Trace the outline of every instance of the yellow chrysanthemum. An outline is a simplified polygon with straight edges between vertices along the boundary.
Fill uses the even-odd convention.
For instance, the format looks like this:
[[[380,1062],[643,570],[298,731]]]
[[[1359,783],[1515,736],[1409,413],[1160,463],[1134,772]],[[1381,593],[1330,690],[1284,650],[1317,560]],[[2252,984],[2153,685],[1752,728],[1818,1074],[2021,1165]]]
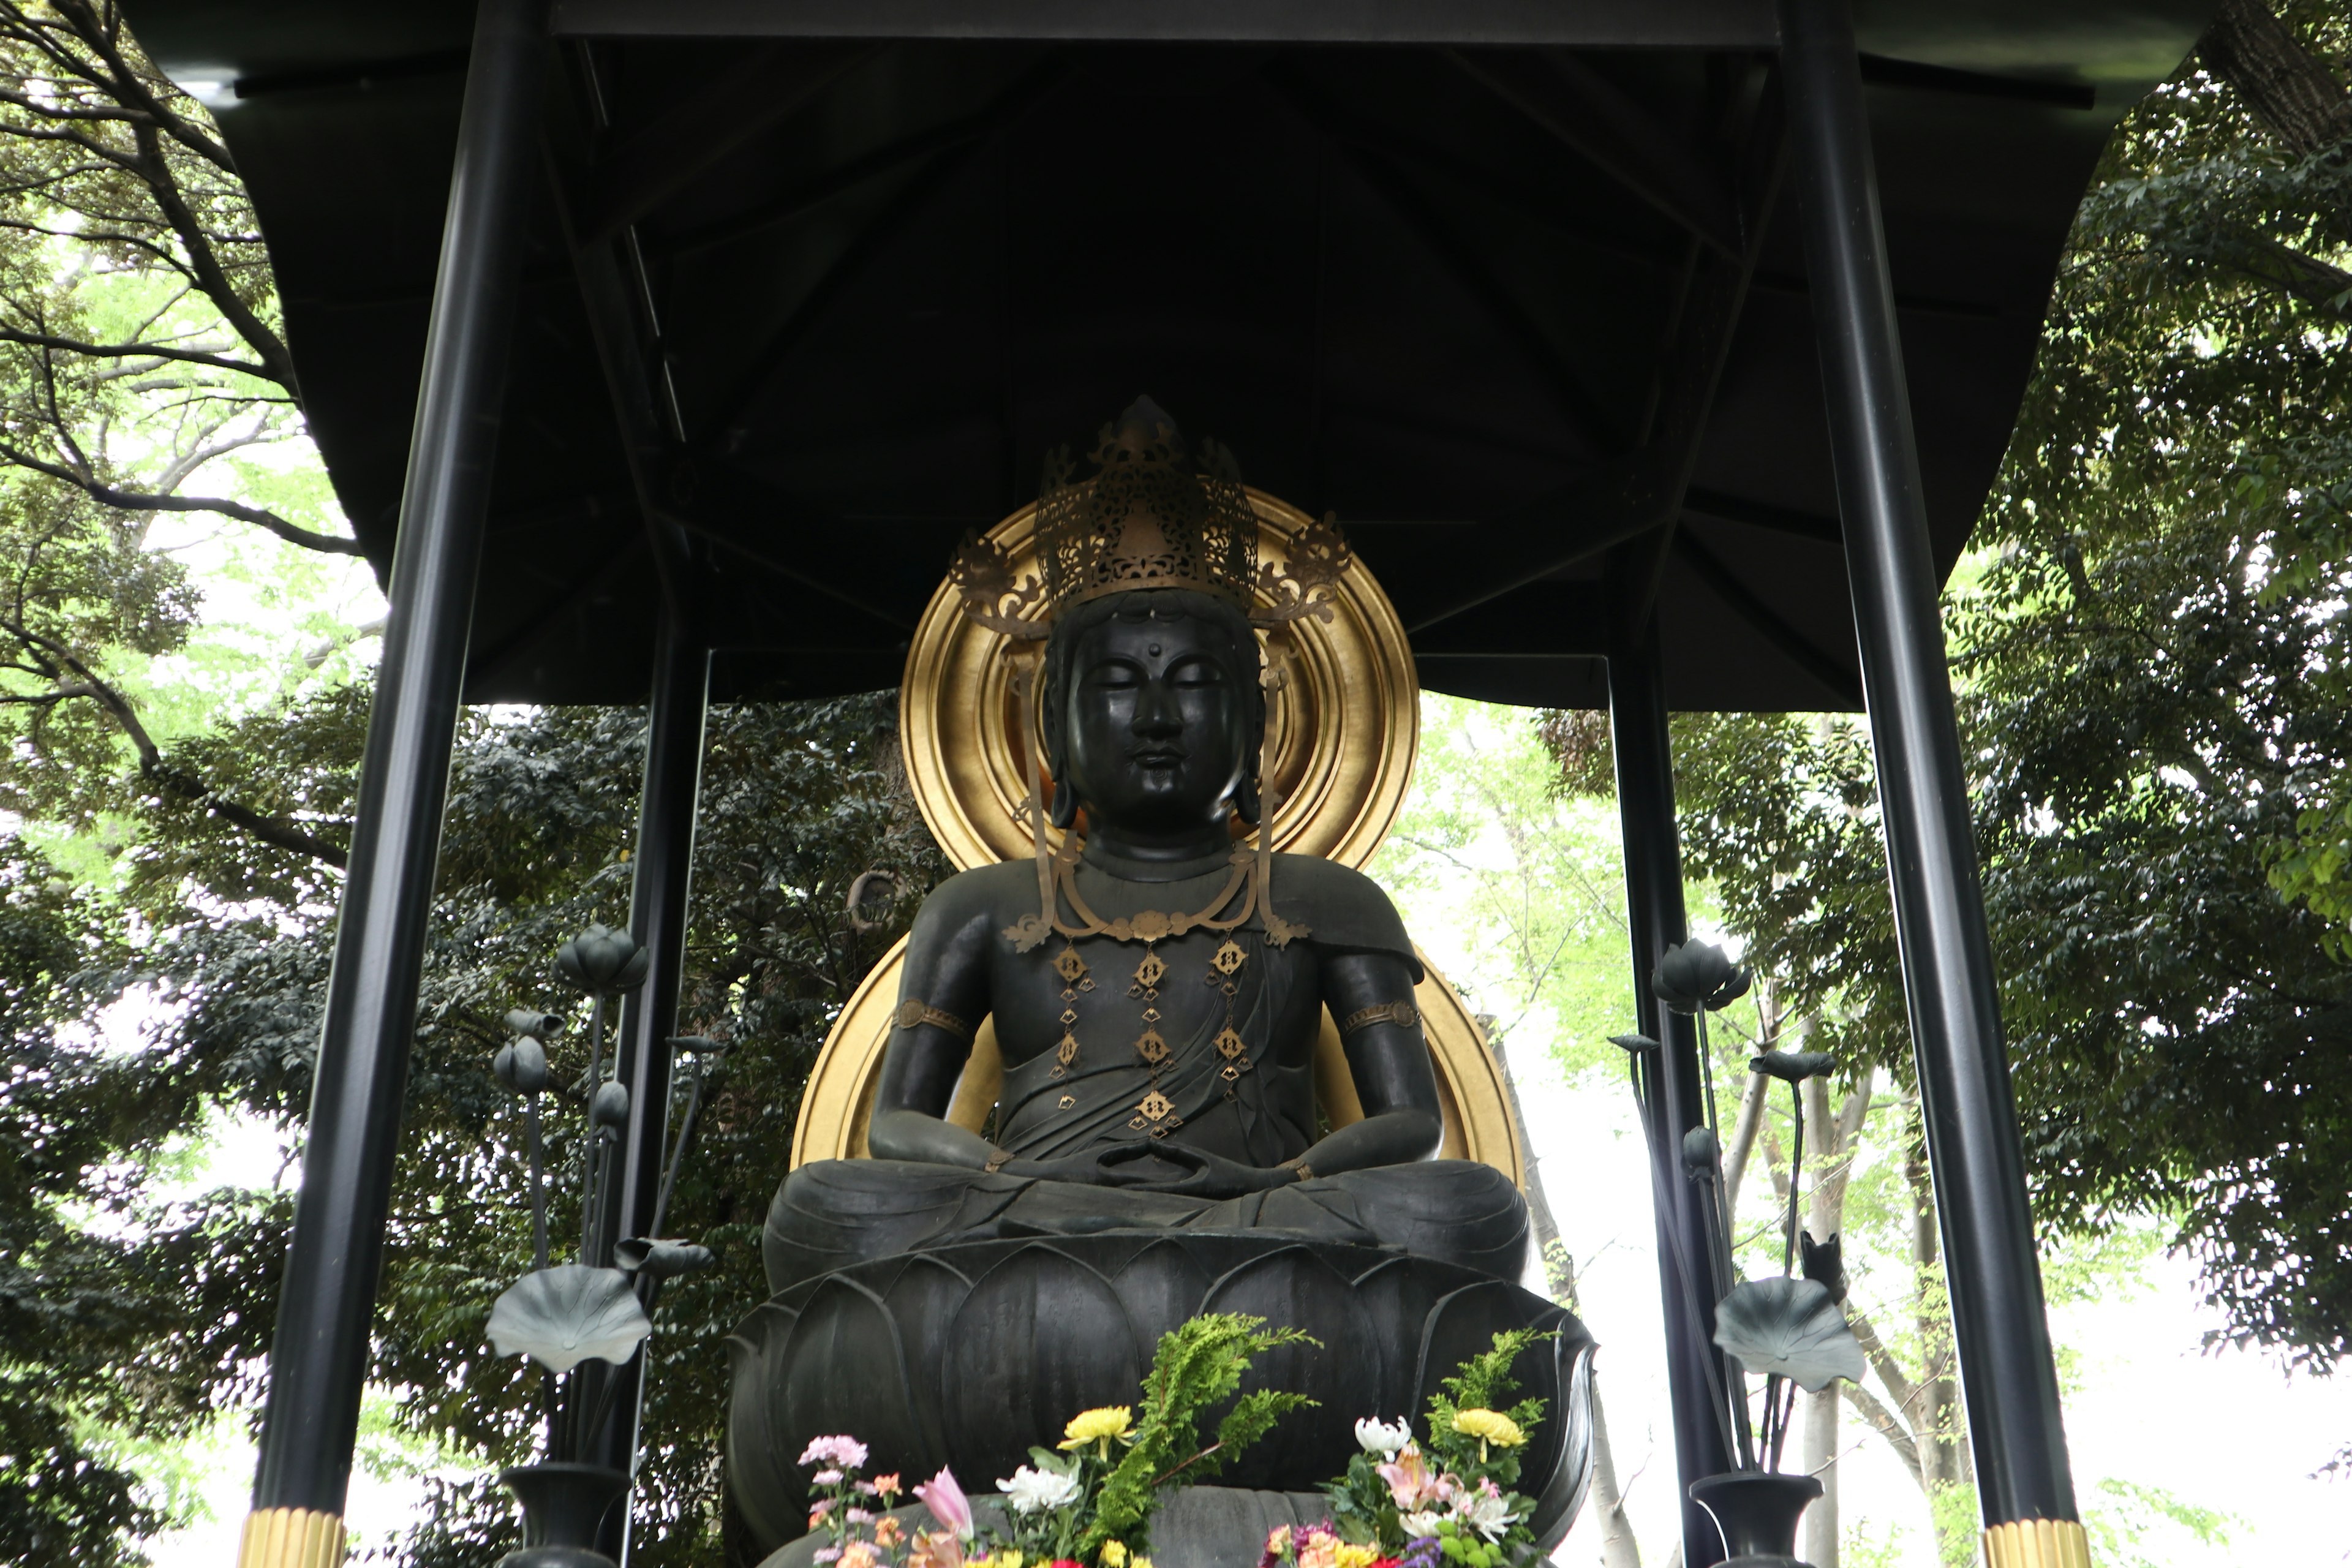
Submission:
[[[1373,1546],[1352,1543],[1343,1543],[1339,1546],[1334,1554],[1335,1568],[1369,1568],[1380,1556],[1379,1551]]]
[[[1507,1448],[1520,1446],[1526,1442],[1526,1436],[1510,1417],[1501,1413],[1486,1409],[1469,1409],[1457,1412],[1453,1422],[1454,1431],[1478,1438],[1482,1443]]]
[[[1099,1560],[1105,1568],[1124,1568],[1129,1555],[1123,1542],[1114,1539],[1105,1542],[1099,1551]]]
[[[1098,1407],[1083,1412],[1070,1420],[1066,1427],[1065,1440],[1058,1447],[1064,1450],[1075,1450],[1092,1443],[1128,1438],[1132,1431],[1132,1407]]]

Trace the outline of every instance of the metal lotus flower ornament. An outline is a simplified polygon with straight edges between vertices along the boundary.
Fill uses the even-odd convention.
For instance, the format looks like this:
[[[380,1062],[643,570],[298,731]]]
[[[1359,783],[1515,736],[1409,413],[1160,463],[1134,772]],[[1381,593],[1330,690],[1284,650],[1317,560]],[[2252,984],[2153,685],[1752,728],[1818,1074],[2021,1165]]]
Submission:
[[[1717,1304],[1714,1342],[1739,1360],[1749,1373],[1790,1379],[1809,1393],[1815,1393],[1839,1376],[1859,1384],[1867,1370],[1863,1351],[1827,1286],[1815,1279],[1785,1278],[1742,1282]]]
[[[1685,1014],[1719,1010],[1746,994],[1753,983],[1753,971],[1734,966],[1721,950],[1706,942],[1695,941],[1667,948],[1654,968],[1652,979],[1653,992],[1675,1011]]]
[[[625,1239],[615,1244],[614,1258],[619,1268],[644,1279],[658,1281],[699,1272],[713,1266],[716,1260],[710,1249],[700,1246],[674,1240],[639,1237]]]
[[[555,962],[559,975],[575,989],[595,995],[631,991],[643,983],[648,971],[651,954],[627,931],[593,923],[558,950]]]
[[[529,1273],[498,1298],[488,1321],[487,1334],[499,1356],[525,1355],[560,1375],[589,1358],[618,1363],[627,1361],[653,1329],[628,1276],[619,1269],[568,1264]]]

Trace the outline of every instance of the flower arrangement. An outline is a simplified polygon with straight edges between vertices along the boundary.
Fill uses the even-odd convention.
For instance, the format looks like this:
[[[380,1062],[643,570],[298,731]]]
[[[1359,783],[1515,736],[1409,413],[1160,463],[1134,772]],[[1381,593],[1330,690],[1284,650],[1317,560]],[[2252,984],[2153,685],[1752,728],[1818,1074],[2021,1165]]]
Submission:
[[[1495,1334],[1490,1349],[1466,1361],[1431,1400],[1424,1441],[1415,1442],[1409,1420],[1360,1419],[1355,1428],[1360,1448],[1345,1475],[1325,1486],[1332,1514],[1324,1524],[1299,1530],[1278,1528],[1268,1539],[1260,1568],[1433,1568],[1441,1562],[1470,1568],[1497,1568],[1532,1543],[1532,1500],[1512,1490],[1519,1477],[1521,1452],[1542,1416],[1544,1401],[1533,1397],[1498,1410],[1517,1386],[1508,1371],[1523,1349],[1552,1335],[1519,1329]]]
[[[910,1490],[930,1515],[934,1528],[910,1529],[889,1510],[901,1488],[897,1474],[865,1479],[867,1447],[847,1435],[812,1441],[798,1461],[814,1469],[809,1529],[829,1537],[814,1560],[841,1568],[1149,1568],[1150,1525],[1171,1482],[1205,1479],[1266,1433],[1282,1414],[1312,1402],[1297,1394],[1259,1389],[1240,1396],[1205,1445],[1197,1431],[1201,1414],[1234,1394],[1255,1355],[1276,1345],[1315,1342],[1295,1329],[1266,1330],[1258,1317],[1204,1313],[1161,1336],[1137,1405],[1099,1407],[1072,1416],[1056,1448],[1032,1447],[1031,1462],[996,1482],[1004,1524],[982,1528],[957,1478],[947,1468]]]

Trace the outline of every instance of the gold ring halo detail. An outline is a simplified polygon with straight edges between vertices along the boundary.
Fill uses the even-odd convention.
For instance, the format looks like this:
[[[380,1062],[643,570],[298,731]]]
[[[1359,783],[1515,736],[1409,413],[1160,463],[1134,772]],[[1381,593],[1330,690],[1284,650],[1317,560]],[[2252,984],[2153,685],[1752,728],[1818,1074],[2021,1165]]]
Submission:
[[[1361,867],[1368,862],[1394,822],[1409,785],[1418,739],[1418,689],[1408,639],[1390,601],[1360,560],[1354,560],[1331,592],[1331,620],[1303,616],[1268,640],[1269,658],[1284,679],[1267,700],[1273,779],[1280,798],[1274,824],[1274,847]],[[1024,700],[1016,678],[1022,658],[1008,639],[963,616],[953,586],[942,582],[911,639],[900,695],[899,735],[909,787],[938,844],[959,869],[1030,857],[1024,773],[1037,732],[1034,692]],[[1246,493],[1260,520],[1259,561],[1280,565],[1312,520],[1294,507],[1254,489]],[[1034,503],[994,525],[986,537],[1008,553],[1016,575],[1037,572]]]

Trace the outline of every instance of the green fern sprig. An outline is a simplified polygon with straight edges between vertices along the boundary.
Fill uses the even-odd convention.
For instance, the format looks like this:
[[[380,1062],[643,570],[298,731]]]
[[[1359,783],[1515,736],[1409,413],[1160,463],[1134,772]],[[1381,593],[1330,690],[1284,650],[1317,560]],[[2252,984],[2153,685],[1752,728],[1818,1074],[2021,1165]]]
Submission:
[[[1277,1345],[1320,1342],[1295,1329],[1266,1330],[1263,1319],[1244,1314],[1205,1314],[1190,1320],[1160,1337],[1144,1387],[1134,1436],[1125,1453],[1102,1480],[1078,1555],[1081,1562],[1094,1561],[1104,1542],[1118,1539],[1131,1553],[1149,1552],[1149,1527],[1162,1489],[1180,1479],[1195,1483],[1219,1472],[1233,1458],[1265,1434],[1284,1413],[1316,1402],[1299,1394],[1256,1390],[1242,1396],[1220,1424],[1213,1440],[1203,1448],[1198,1441],[1200,1414],[1233,1394],[1256,1355]]]

